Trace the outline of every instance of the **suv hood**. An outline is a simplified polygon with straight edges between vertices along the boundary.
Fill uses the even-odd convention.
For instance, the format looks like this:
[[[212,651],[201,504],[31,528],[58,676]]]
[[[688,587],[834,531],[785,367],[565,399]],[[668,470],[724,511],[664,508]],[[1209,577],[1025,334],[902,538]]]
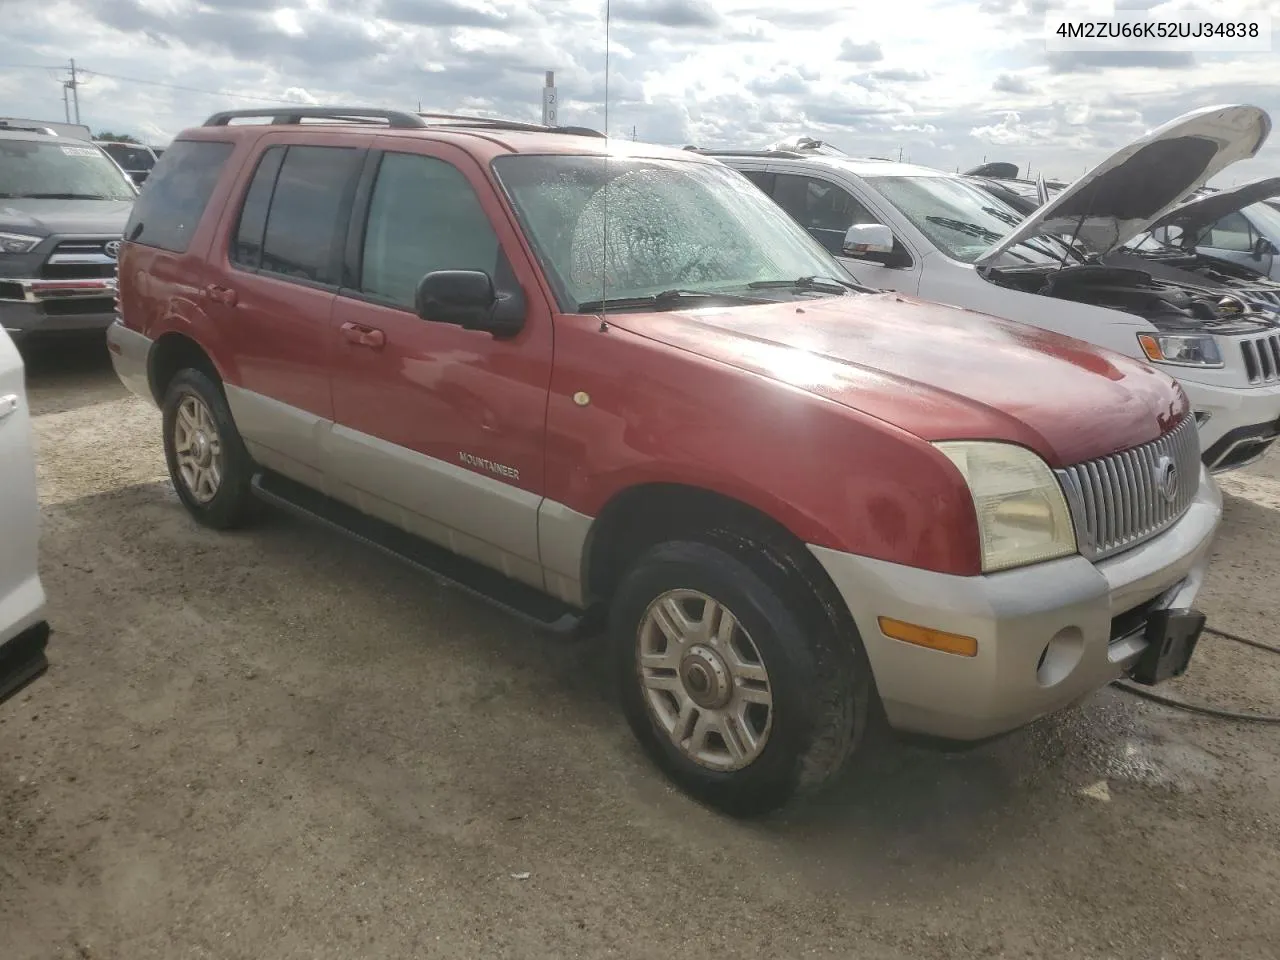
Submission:
[[[1035,211],[975,262],[979,266],[992,264],[996,258],[1019,242],[1042,234],[1063,235],[1076,233],[1086,246],[1100,256],[1144,232],[1182,200],[1230,164],[1256,155],[1271,131],[1271,119],[1263,109],[1243,104],[1203,108],[1180,116],[1126,146],[1068,186],[1058,196]]]
[[[1187,398],[1173,380],[1146,364],[1043,330],[889,292],[754,306],[651,313],[609,313],[609,324],[816,394],[926,439],[999,439],[1027,445],[1056,468],[1080,462],[1156,439],[1187,411]]]
[[[132,207],[132,201],[32,199],[26,198],[0,199],[0,231],[8,230],[35,236],[72,233],[122,235]]]
[[[1280,176],[1257,179],[1235,187],[1212,192],[1174,207],[1171,211],[1151,224],[1150,230],[1175,226],[1181,227],[1186,234],[1197,234],[1220,219],[1255,203],[1280,195]]]

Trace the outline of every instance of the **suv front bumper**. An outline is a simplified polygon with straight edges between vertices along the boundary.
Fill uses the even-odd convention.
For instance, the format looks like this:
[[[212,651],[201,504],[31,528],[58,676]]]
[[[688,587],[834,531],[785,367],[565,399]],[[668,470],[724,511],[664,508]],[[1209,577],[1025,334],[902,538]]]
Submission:
[[[0,277],[0,324],[6,331],[19,336],[36,333],[99,330],[107,328],[115,316],[116,282],[114,278],[78,279],[67,280]]]
[[[1264,455],[1280,434],[1280,384],[1251,387],[1228,387],[1191,381],[1179,378],[1193,409],[1198,415],[1209,414],[1198,429],[1204,461],[1214,473],[1243,467]]]
[[[843,597],[857,624],[890,725],[899,730],[956,740],[977,740],[1006,732],[1070,705],[1131,670],[1147,646],[1141,628],[1152,610],[1190,607],[1200,589],[1222,513],[1221,494],[1203,468],[1195,501],[1179,521],[1159,536],[1095,565],[1079,555],[999,573],[973,577],[953,576],[810,546]],[[976,638],[977,656],[965,657],[891,639],[879,630],[880,616]]]

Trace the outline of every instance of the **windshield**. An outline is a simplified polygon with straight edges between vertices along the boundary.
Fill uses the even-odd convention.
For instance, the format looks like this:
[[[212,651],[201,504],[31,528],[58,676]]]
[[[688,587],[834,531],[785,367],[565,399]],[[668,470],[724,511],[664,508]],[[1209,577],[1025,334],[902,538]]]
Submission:
[[[972,264],[1023,219],[1023,215],[1007,204],[974,185],[955,178],[940,176],[914,176],[900,177],[873,176],[864,178],[904,215],[938,248],[953,259]],[[1065,243],[1049,237],[1041,237],[1021,242],[1001,256],[998,263],[1002,265],[1058,263],[1066,252]]]
[[[132,200],[137,196],[133,186],[116,165],[95,146],[82,142],[60,142],[0,139],[0,198],[24,198]]]
[[[105,143],[100,145],[127,171],[148,171],[154,166],[155,159],[151,152],[144,147],[122,143]]]
[[[793,220],[739,173],[718,164],[659,159],[557,155],[508,155],[492,164],[566,310],[597,300],[649,296],[674,289],[718,293],[760,293],[751,284],[794,280],[803,277],[826,277],[848,282],[849,278],[836,261]]]

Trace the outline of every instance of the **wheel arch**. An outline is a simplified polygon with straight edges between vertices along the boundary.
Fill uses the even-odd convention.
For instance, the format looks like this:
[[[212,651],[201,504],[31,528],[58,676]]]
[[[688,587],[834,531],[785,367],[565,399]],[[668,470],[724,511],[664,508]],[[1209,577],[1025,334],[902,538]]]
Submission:
[[[194,368],[206,374],[221,388],[224,377],[209,353],[194,339],[183,333],[171,331],[163,334],[156,340],[149,351],[147,369],[149,388],[157,405],[162,404],[169,384],[177,373],[183,369]]]
[[[853,619],[833,582],[802,539],[773,516],[741,499],[702,487],[676,482],[646,482],[626,488],[612,495],[589,527],[583,547],[581,582],[587,603],[606,602],[633,562],[648,549],[664,541],[729,534],[741,537],[744,548],[764,547],[772,562],[781,564],[804,579],[826,611],[841,629],[854,631]]]

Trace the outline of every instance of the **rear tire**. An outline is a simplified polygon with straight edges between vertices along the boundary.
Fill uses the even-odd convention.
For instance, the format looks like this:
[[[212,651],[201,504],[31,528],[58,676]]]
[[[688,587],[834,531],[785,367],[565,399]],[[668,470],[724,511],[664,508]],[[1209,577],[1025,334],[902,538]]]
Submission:
[[[180,499],[194,518],[203,525],[216,529],[231,529],[245,524],[256,515],[257,502],[250,489],[254,466],[235,425],[223,391],[208,375],[192,367],[178,371],[168,386],[162,404],[165,455],[171,480]]]
[[[702,540],[661,543],[642,555],[619,585],[611,605],[610,630],[623,709],[634,734],[659,767],[690,794],[733,816],[765,814],[829,782],[856,748],[864,723],[872,685],[856,638],[841,633],[804,577],[760,543],[720,533]],[[688,635],[683,642],[671,641],[672,633]]]

